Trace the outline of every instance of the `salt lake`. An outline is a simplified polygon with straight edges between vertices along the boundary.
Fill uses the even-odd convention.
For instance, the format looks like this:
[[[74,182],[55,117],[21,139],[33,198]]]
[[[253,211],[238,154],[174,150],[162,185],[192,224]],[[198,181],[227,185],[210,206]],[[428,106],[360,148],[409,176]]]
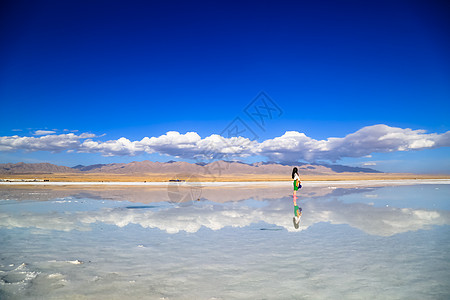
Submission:
[[[159,185],[30,185],[1,185],[0,190],[0,299],[406,299],[450,299],[450,180],[385,182],[306,182],[298,194],[297,202],[303,212],[298,230],[293,223],[294,210],[291,183],[178,183]]]

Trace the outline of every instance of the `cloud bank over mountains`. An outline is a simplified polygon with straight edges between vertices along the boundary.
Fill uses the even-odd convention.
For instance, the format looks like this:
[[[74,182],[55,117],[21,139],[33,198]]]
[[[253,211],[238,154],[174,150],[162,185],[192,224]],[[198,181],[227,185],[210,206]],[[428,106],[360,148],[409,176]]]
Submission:
[[[158,137],[145,137],[139,141],[131,141],[124,137],[115,140],[101,141],[99,136],[89,133],[76,134],[72,133],[64,134],[46,134],[39,136],[6,136],[0,137],[0,151],[42,151],[59,152],[63,151],[83,153],[96,153],[106,156],[133,156],[146,153],[148,154],[157,153],[184,159],[196,159],[200,160],[219,159],[231,159],[255,156],[263,156],[275,161],[306,161],[325,160],[336,161],[345,157],[363,157],[375,153],[382,153],[400,151],[422,150],[450,146],[450,131],[441,134],[435,133],[428,133],[424,130],[403,129],[382,124],[360,128],[361,129],[344,137],[331,137],[325,140],[317,140],[307,136],[303,133],[295,131],[288,131],[281,136],[263,141],[251,140],[245,137],[225,137],[215,134],[202,138],[195,132],[188,132],[184,134],[174,131],[170,131]]]

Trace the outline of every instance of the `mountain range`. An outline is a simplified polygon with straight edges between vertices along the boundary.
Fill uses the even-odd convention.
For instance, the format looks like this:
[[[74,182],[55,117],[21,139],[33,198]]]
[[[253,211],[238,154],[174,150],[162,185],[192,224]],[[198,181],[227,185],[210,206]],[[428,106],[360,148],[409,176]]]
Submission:
[[[48,163],[18,163],[14,164],[10,163],[0,164],[0,174],[53,174],[58,173],[99,174],[196,174],[210,174],[215,175],[219,173],[223,175],[250,174],[291,174],[293,166],[297,166],[300,174],[309,175],[321,175],[347,172],[376,173],[383,173],[370,168],[353,167],[341,165],[337,165],[321,164],[317,163],[311,164],[295,162],[289,163],[261,162],[249,164],[240,162],[228,161],[217,161],[210,163],[191,163],[179,161],[159,162],[147,161],[124,163],[98,164],[85,166],[79,165],[72,167],[60,166]]]

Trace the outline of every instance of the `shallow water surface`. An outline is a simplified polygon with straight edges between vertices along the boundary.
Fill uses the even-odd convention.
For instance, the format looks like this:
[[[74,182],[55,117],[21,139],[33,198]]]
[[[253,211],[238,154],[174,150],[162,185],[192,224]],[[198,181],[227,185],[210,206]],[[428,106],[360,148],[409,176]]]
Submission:
[[[248,186],[214,187],[198,186],[138,188],[28,188],[12,187],[0,189],[0,299],[9,299],[287,299],[449,299],[450,293],[450,184],[440,183],[403,186],[316,187],[307,185],[299,192],[298,203],[303,212],[299,229],[295,229],[293,223],[293,201],[289,185],[260,187]]]

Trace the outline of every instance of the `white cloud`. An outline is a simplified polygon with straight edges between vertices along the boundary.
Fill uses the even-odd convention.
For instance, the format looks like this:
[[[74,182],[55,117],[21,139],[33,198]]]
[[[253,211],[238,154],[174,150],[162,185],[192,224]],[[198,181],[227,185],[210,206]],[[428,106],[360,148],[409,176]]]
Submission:
[[[53,135],[46,135],[38,137],[21,137],[17,135],[12,136],[0,137],[0,151],[13,151],[17,150],[34,151],[50,151],[54,152],[70,150],[75,150],[79,148],[80,140],[91,137],[95,137],[95,135],[93,134],[84,133],[80,135],[76,135],[72,133],[67,134]]]
[[[57,132],[53,130],[36,130],[33,135],[39,135],[37,136],[44,135],[53,134]]]
[[[326,140],[315,140],[297,132],[286,132],[283,136],[273,139],[267,140],[260,144],[259,154],[273,159],[286,160],[294,160],[303,159],[309,161],[323,159],[335,161],[345,157],[363,157],[375,153],[379,153],[399,151],[421,150],[425,149],[450,146],[450,132],[439,134],[434,133],[428,134],[423,130],[402,129],[381,124],[363,128],[342,138],[329,138]]]
[[[150,138],[146,137],[142,139],[139,143],[143,148],[146,153],[152,153],[156,152],[169,155],[176,156],[180,156],[192,158],[198,150],[196,146],[199,141],[201,141],[201,137],[197,133],[193,132],[188,132],[185,134],[181,134],[175,131],[170,131],[163,135],[156,137],[152,137]]]
[[[336,161],[344,157],[371,157],[372,153],[419,150],[450,146],[450,131],[442,134],[432,133],[427,133],[423,130],[417,130],[398,128],[380,124],[365,127],[342,138],[331,137],[325,140],[316,140],[300,132],[294,131],[288,131],[282,136],[260,142],[243,137],[236,137],[226,138],[216,134],[202,138],[195,132],[188,132],[184,134],[174,131],[170,131],[158,137],[145,137],[141,140],[133,141],[123,137],[116,140],[102,141],[98,139],[102,137],[86,133],[77,135],[73,133],[56,135],[52,134],[43,135],[39,137],[30,137],[10,136],[0,137],[0,151],[13,151],[17,150],[36,151],[73,151],[85,153],[97,153],[107,156],[132,156],[145,153],[155,153],[188,159],[219,159],[223,158],[232,159],[260,155],[278,161],[292,161],[303,160],[307,161],[324,160]],[[45,131],[36,131],[36,135]]]
[[[78,152],[93,153],[100,153],[105,156],[128,155],[133,156],[139,152],[143,152],[143,149],[138,146],[138,142],[132,142],[127,139],[122,137],[117,140],[112,140],[104,142],[99,142],[89,139],[83,142],[79,147]]]
[[[377,164],[374,162],[367,162],[363,163],[363,166],[374,166]]]
[[[256,147],[258,143],[243,137],[237,137],[225,138],[219,135],[214,134],[203,139],[196,132],[187,132],[185,135],[175,131],[171,131],[158,137],[145,137],[139,141],[131,141],[123,137],[117,140],[112,140],[104,142],[100,142],[89,139],[83,142],[80,146],[79,152],[100,153],[105,156],[126,155],[135,155],[143,153],[155,153],[188,159],[199,158],[208,158],[206,159],[220,158],[226,155],[233,157],[245,157],[253,154],[252,149]]]

